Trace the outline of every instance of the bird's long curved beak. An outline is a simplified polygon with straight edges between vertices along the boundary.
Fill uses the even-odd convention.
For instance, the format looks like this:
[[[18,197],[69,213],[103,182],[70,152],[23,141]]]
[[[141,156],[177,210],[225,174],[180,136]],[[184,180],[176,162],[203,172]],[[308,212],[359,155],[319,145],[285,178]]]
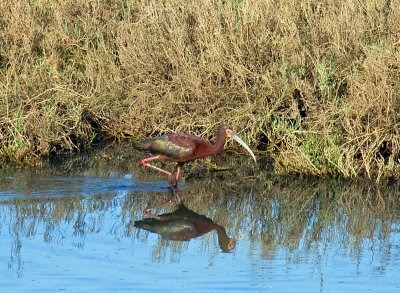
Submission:
[[[235,140],[243,146],[250,154],[255,162],[256,162],[256,159],[254,154],[249,147],[239,136],[234,133],[233,133],[231,137],[231,138]]]

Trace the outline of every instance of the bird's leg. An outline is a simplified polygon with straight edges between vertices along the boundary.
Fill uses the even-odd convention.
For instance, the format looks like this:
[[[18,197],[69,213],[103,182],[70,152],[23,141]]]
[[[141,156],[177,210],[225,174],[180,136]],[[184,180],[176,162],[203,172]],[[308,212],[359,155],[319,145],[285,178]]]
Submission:
[[[174,195],[177,199],[178,203],[181,204],[182,202],[180,198],[179,194],[177,190],[174,190]]]
[[[180,174],[182,167],[183,166],[179,164],[177,168],[176,176],[175,180],[176,178],[176,182],[178,182]]]
[[[177,186],[180,174],[183,164],[178,163],[177,171],[175,177],[171,183],[173,189],[176,190],[177,190]],[[180,200],[179,198],[179,194],[178,197],[179,201]]]
[[[151,168],[155,170],[163,173],[167,175],[170,179],[170,181],[173,176],[172,177],[172,173],[162,169],[149,164],[146,162],[153,160],[160,159],[160,155],[144,159],[141,161],[142,165],[143,165],[147,167]]]
[[[154,206],[150,206],[146,207],[143,211],[143,217],[148,218],[157,218],[157,216],[152,214],[150,211],[153,209],[160,208],[171,204],[174,197],[175,196],[171,196],[168,200],[160,204]]]
[[[149,206],[143,210],[143,217],[148,218],[154,218],[158,219],[158,216],[151,214],[150,210],[157,208],[163,207],[171,204],[174,198],[176,197],[178,201],[179,204],[181,204],[181,199],[176,189],[172,190],[171,195],[168,200],[160,204],[153,206]]]

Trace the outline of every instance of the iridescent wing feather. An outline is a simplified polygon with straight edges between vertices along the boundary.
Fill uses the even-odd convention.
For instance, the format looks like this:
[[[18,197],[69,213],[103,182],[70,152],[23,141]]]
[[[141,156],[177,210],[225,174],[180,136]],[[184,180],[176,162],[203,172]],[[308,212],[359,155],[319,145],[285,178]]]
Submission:
[[[140,150],[147,150],[153,153],[167,157],[174,161],[181,162],[189,161],[198,145],[198,138],[194,136],[186,134],[169,134],[133,143],[134,147]]]

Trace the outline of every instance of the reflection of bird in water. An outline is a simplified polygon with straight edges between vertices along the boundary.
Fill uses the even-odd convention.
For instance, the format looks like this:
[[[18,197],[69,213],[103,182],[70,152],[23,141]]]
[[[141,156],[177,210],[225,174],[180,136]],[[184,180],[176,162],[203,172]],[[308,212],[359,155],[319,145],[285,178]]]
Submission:
[[[174,188],[172,188],[170,198],[166,201],[160,204],[154,206],[150,206],[146,207],[143,211],[143,217],[150,217],[155,218],[158,216],[154,216],[151,212],[152,209],[163,207],[171,204],[175,197],[180,205],[182,202],[179,195],[178,190]]]
[[[158,155],[144,159],[141,161],[143,165],[168,175],[170,181],[173,187],[176,189],[181,169],[185,163],[220,153],[223,149],[227,136],[239,142],[251,155],[255,162],[256,158],[250,148],[244,143],[242,139],[233,132],[229,126],[225,125],[220,125],[217,132],[215,145],[196,136],[188,134],[169,134],[141,141],[133,142],[133,145],[136,149],[149,151]],[[167,171],[149,164],[146,162],[158,159],[168,161],[172,161],[178,163],[178,167],[175,177],[171,173]]]
[[[166,239],[180,241],[188,241],[211,231],[216,230],[218,237],[219,246],[225,253],[230,251],[236,246],[236,240],[227,236],[225,228],[215,223],[210,219],[204,216],[198,214],[187,208],[181,203],[176,211],[144,219],[139,221],[135,221],[134,225],[135,227],[159,234]]]

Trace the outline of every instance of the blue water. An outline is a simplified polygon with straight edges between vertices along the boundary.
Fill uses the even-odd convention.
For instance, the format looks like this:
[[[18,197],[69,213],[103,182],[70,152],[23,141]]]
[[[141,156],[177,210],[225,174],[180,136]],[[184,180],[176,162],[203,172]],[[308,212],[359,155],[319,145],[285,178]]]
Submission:
[[[236,246],[230,253],[223,253],[217,244],[215,231],[186,242],[169,241],[156,234],[134,228],[131,222],[142,218],[141,210],[153,199],[168,194],[166,181],[146,181],[129,173],[121,175],[111,174],[103,177],[41,174],[24,174],[3,175],[0,190],[0,275],[2,292],[235,292],[400,292],[400,222],[399,216],[384,224],[390,225],[390,235],[380,235],[380,227],[372,237],[350,238],[360,243],[352,243],[347,240],[349,231],[341,226],[327,226],[328,231],[322,231],[321,235],[326,238],[307,245],[307,233],[318,215],[311,215],[309,224],[301,233],[300,242],[293,246],[276,239],[271,243],[268,239],[258,237],[263,228],[253,229],[250,218],[238,233],[226,226],[228,234],[241,234]],[[179,187],[187,192],[192,188],[189,184],[183,184]],[[126,205],[128,198],[133,204],[126,212]],[[70,208],[69,212],[57,210],[61,208]],[[218,201],[212,209],[218,209]],[[285,234],[286,241],[290,241],[290,237]],[[265,216],[259,215],[254,220]]]

